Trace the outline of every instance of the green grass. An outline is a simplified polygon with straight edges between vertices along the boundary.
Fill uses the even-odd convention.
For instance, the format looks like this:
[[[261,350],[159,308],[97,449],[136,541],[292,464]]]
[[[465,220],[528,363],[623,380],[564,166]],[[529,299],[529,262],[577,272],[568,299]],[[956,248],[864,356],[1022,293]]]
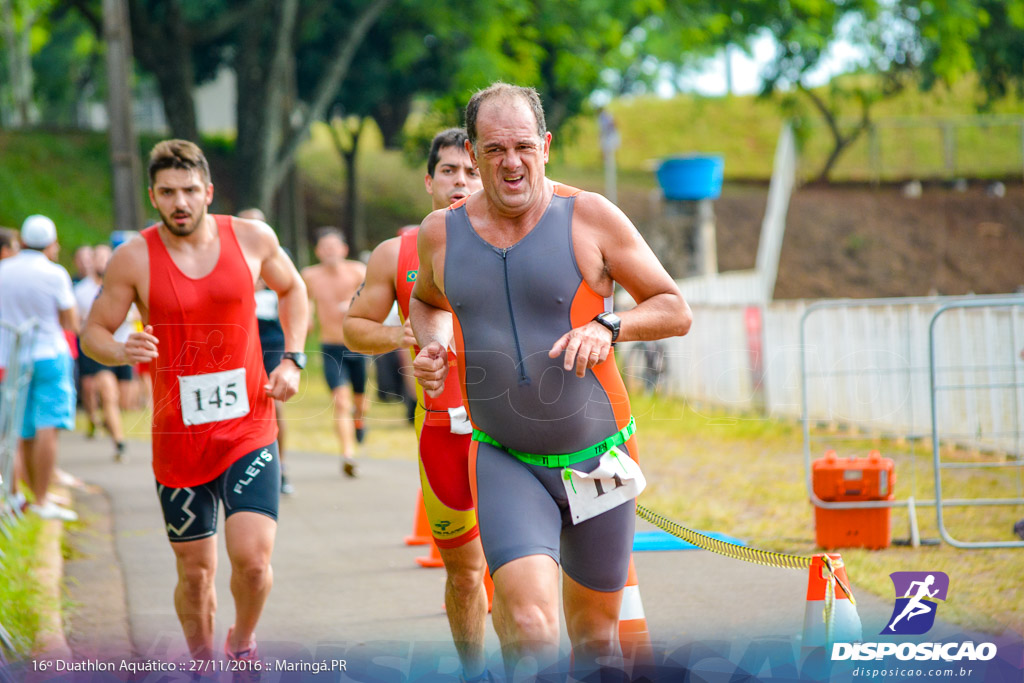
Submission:
[[[11,536],[0,535],[0,547],[2,554],[0,576],[0,622],[13,639],[13,652],[8,653],[10,660],[27,656],[31,653],[40,625],[40,613],[54,607],[35,578],[35,571],[39,564],[38,546],[43,522],[35,516],[28,516],[7,528]]]
[[[617,100],[610,105],[623,143],[616,156],[620,173],[649,175],[660,158],[676,154],[713,153],[723,155],[725,179],[769,178],[776,142],[783,120],[779,96],[763,99],[752,96],[711,98],[682,94],[670,100],[647,96]],[[939,88],[927,94],[912,87],[891,99],[879,102],[872,110],[872,120],[919,117],[918,123],[906,128],[882,128],[879,145],[885,173],[882,180],[907,177],[945,177],[944,145],[940,129],[931,120],[941,118],[963,121],[976,114],[980,95],[969,79],[950,89]],[[993,127],[965,126],[957,128],[957,171],[972,178],[1021,174],[1020,124]],[[556,168],[563,166],[569,174],[586,169],[601,170],[596,117],[579,117],[574,123],[571,135],[554,141],[552,159]],[[799,174],[807,180],[819,170],[831,149],[831,141],[820,117],[806,109],[800,116],[804,126]],[[847,151],[833,173],[833,180],[870,181],[871,177],[866,135]],[[990,105],[987,113],[1024,117],[1024,99],[1011,95]],[[843,118],[854,121],[860,114],[852,105],[840,111]]]
[[[112,218],[110,169],[106,136],[94,133],[56,133],[0,131],[0,225],[18,228],[25,217],[35,213],[47,215],[55,221],[63,250],[61,261],[69,265],[73,249],[82,244],[94,244],[107,239],[111,230]]]
[[[638,435],[648,486],[640,502],[684,526],[726,533],[746,540],[750,546],[800,555],[820,552],[815,543],[814,512],[808,499],[804,477],[802,429],[798,423],[732,415],[712,410],[699,410],[675,399],[639,397],[633,403],[639,426]],[[964,627],[998,633],[1007,628],[1024,632],[1024,613],[1006,596],[1019,594],[1019,577],[1024,574],[1024,553],[1017,549],[961,550],[943,543],[916,549],[895,545],[883,550],[842,549],[854,587],[885,598],[891,597],[890,572],[926,568],[946,572],[956,584],[944,608],[944,617]],[[903,443],[826,431],[812,433],[811,458],[820,457],[826,448],[835,448],[840,456],[866,456],[873,448],[895,461],[895,493],[901,500],[912,494],[919,500],[934,498],[931,449],[919,443]],[[945,523],[952,536],[961,540],[1013,540],[1010,530],[1022,513],[1019,507],[955,507],[946,509]],[[945,497],[979,498],[1015,495],[1007,470],[955,470],[942,475]],[[939,538],[933,506],[916,511],[922,539]],[[890,512],[893,539],[908,539],[910,522],[905,509]],[[994,456],[955,452],[943,457],[950,460],[991,460]]]
[[[820,552],[815,543],[814,512],[804,484],[803,437],[800,423],[725,412],[663,397],[635,396],[631,404],[638,423],[637,437],[648,486],[639,501],[651,509],[689,528],[724,533],[744,540],[752,547],[804,556]],[[1024,575],[1024,553],[1017,549],[960,550],[944,543],[915,549],[895,545],[883,550],[841,549],[855,591],[866,591],[887,599],[891,597],[890,572],[927,568],[946,572],[956,584],[943,609],[943,617],[963,627],[997,633],[1007,628],[1024,632],[1024,613],[1006,596],[1019,594],[1019,577]],[[931,451],[921,443],[892,441],[820,429],[811,435],[812,458],[820,457],[827,448],[835,448],[840,456],[865,455],[874,448],[895,461],[894,491],[901,500],[912,493],[917,500],[933,498]],[[314,356],[298,396],[286,405],[290,449],[336,457],[339,450],[333,427],[333,407]],[[416,441],[400,405],[374,402],[369,413],[370,437],[358,457],[416,460]],[[952,535],[963,540],[1006,539],[1020,508],[947,508],[946,524]],[[944,494],[953,497],[990,497],[1008,494],[1005,471],[956,470],[944,475]],[[917,514],[922,539],[938,539],[934,508],[921,508]],[[130,413],[125,422],[133,438],[148,439],[148,413]],[[892,538],[909,539],[909,520],[905,509],[891,511]],[[952,452],[946,459],[984,459],[992,456]]]

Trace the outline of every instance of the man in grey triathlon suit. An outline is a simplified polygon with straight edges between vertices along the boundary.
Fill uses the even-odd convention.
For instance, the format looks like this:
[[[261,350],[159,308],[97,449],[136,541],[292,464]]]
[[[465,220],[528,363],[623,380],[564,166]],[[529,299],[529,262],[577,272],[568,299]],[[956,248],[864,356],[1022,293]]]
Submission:
[[[577,678],[619,652],[617,625],[632,543],[635,508],[633,499],[574,525],[562,476],[566,466],[589,473],[613,446],[637,459],[628,399],[611,352],[613,341],[651,340],[688,333],[692,315],[676,285],[627,217],[604,197],[555,183],[545,177],[551,139],[536,91],[498,83],[474,95],[466,109],[467,147],[479,169],[484,190],[447,209],[433,212],[423,221],[418,242],[420,269],[411,305],[412,326],[422,350],[414,362],[414,373],[429,393],[440,389],[447,373],[446,346],[454,338],[466,403],[475,428],[470,467],[475,482],[481,538],[495,586],[493,617],[509,678],[522,658],[530,655],[542,670],[557,661],[559,634],[558,596],[559,562],[563,571],[563,602]],[[608,313],[615,281],[639,303],[619,317]]]

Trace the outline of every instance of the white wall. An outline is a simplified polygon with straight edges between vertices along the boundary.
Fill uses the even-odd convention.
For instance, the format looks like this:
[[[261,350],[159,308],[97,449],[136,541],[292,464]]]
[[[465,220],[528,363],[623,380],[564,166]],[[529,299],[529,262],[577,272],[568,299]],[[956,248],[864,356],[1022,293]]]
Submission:
[[[811,422],[850,424],[871,434],[930,437],[932,432],[931,327],[934,318],[935,408],[940,439],[982,449],[1024,454],[1024,296],[988,297],[778,302],[759,307],[762,322],[760,372],[752,348],[748,306],[693,304],[694,324],[687,337],[665,340],[668,359],[664,389],[670,394],[739,411],[757,411],[775,417],[800,418],[804,412],[803,387],[806,378],[806,415]],[[962,301],[987,304],[981,308],[955,308]],[[995,301],[1015,301],[1014,307],[996,307]],[[620,354],[628,355],[628,344],[623,344]]]

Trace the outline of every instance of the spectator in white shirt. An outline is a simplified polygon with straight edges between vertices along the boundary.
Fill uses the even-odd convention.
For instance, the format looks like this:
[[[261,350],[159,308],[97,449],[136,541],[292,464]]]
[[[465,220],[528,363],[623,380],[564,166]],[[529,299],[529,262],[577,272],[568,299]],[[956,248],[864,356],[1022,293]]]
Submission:
[[[27,482],[35,500],[27,509],[42,517],[72,521],[78,517],[72,510],[57,505],[48,498],[48,489],[56,468],[57,452],[57,429],[71,430],[74,425],[75,393],[73,382],[72,356],[63,330],[78,331],[79,320],[70,277],[66,269],[53,262],[59,250],[55,225],[51,219],[38,214],[25,218],[20,235],[23,248],[18,254],[0,262],[0,320],[17,329],[35,322],[35,328],[21,347],[19,358],[23,366],[32,365],[32,380],[19,397],[26,402],[20,433]],[[6,334],[0,340],[0,359],[7,357],[11,336]]]

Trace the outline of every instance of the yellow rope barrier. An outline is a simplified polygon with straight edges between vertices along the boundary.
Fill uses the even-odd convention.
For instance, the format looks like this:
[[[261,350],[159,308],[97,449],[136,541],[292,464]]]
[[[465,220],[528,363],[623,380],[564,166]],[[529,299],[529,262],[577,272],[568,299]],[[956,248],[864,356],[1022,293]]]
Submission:
[[[794,569],[810,569],[813,557],[798,556],[742,546],[713,538],[679,524],[638,504],[635,511],[638,516],[663,530],[700,548],[731,558],[774,567]],[[838,584],[850,600],[855,605],[852,589],[837,578],[831,558],[824,553],[823,564],[831,576],[831,580]]]

